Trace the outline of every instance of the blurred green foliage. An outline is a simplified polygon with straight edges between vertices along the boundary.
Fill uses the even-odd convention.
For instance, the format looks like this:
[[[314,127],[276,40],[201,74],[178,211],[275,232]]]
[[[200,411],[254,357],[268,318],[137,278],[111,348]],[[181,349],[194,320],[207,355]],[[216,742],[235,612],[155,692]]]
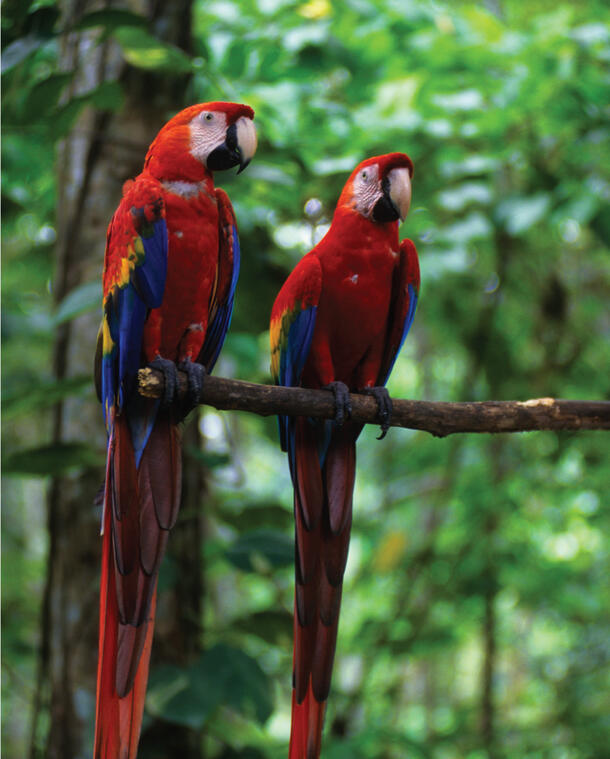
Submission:
[[[193,58],[157,40],[138,16],[116,8],[91,13],[77,25],[117,39],[126,61],[136,67],[192,73],[184,103],[217,99],[241,100],[254,106],[261,145],[245,176],[221,178],[233,201],[240,225],[243,261],[233,324],[217,373],[269,382],[266,329],[271,302],[289,269],[324,231],[347,173],[367,155],[398,150],[409,152],[415,164],[413,208],[400,233],[413,237],[421,254],[422,290],[414,327],[389,385],[395,396],[450,400],[536,397],[606,398],[610,397],[608,76],[610,30],[608,6],[601,2],[499,0],[486,3],[371,0],[196,1]],[[608,565],[609,552],[608,435],[533,433],[495,439],[472,435],[437,441],[422,433],[393,430],[382,444],[367,429],[360,442],[354,524],[324,754],[328,759],[376,757],[591,759],[607,756],[610,741]],[[4,139],[2,144],[4,464],[3,557],[3,664],[4,748],[8,755],[24,755],[46,542],[43,475],[90,464],[102,452],[49,449],[48,406],[58,398],[92,392],[82,378],[54,385],[49,352],[57,324],[99,304],[97,284],[88,283],[52,309],[55,183],[53,149],[83,108],[121,109],[121,86],[111,82],[72,99],[64,97],[73,74],[57,70],[59,23],[55,3],[6,1],[2,18]],[[209,757],[279,757],[286,753],[290,697],[292,597],[290,483],[271,420],[207,411],[201,420],[214,487],[207,507],[205,653],[190,669],[152,671],[148,710],[167,720],[204,728]],[[486,742],[481,726],[485,609],[495,610],[495,736]],[[312,196],[321,199],[324,214],[313,223],[302,210]],[[168,562],[160,586],[177,581]]]

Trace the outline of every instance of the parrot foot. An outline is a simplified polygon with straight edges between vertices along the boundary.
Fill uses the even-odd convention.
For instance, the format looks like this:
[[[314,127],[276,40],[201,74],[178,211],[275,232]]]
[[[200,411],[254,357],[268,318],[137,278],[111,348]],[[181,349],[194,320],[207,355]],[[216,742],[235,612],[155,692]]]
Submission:
[[[378,420],[381,426],[381,435],[376,439],[380,440],[385,437],[390,426],[393,409],[392,400],[386,388],[382,386],[366,387],[362,392],[365,394],[373,396],[378,406]]]
[[[183,403],[183,416],[190,412],[193,408],[201,402],[202,391],[206,374],[206,369],[202,364],[192,361],[189,357],[178,364],[178,369],[186,373],[188,384],[186,397]]]
[[[333,392],[335,403],[335,416],[334,420],[338,426],[342,426],[346,419],[350,417],[352,412],[352,408],[349,393],[349,389],[345,383],[338,381],[334,381],[322,388]]]
[[[163,374],[164,380],[164,390],[161,399],[162,405],[167,407],[172,405],[176,399],[178,386],[178,377],[176,364],[172,361],[158,356],[148,366],[159,371]]]

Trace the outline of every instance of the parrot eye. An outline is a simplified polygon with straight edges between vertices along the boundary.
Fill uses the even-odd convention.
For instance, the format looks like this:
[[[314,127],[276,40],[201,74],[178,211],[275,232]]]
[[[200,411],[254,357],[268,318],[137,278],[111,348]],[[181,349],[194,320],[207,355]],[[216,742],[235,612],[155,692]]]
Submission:
[[[366,181],[368,177],[367,171],[365,170],[363,170],[361,175],[363,180]]]
[[[209,112],[204,115],[205,120],[209,122],[213,120],[213,114]]]

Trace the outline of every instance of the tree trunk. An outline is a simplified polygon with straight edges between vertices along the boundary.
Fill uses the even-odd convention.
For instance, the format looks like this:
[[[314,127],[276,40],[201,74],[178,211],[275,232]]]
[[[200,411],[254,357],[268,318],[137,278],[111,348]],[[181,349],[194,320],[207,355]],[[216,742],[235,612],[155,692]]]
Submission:
[[[171,110],[179,109],[185,82],[140,72],[125,65],[117,45],[110,40],[96,46],[92,45],[98,31],[67,35],[61,43],[61,69],[76,72],[72,96],[90,90],[104,81],[121,81],[125,96],[124,107],[117,114],[87,109],[58,149],[57,265],[54,289],[57,303],[76,286],[91,281],[100,281],[107,226],[120,198],[122,182],[140,172],[146,148]],[[48,504],[49,554],[41,623],[41,652],[38,690],[44,695],[34,710],[31,757],[38,756],[38,744],[47,743],[43,754],[50,759],[74,759],[91,755],[94,716],[100,552],[99,526],[100,514],[92,503],[102,479],[102,470],[93,469],[74,476],[64,476],[51,482]],[[91,371],[100,313],[84,315],[58,329],[54,351],[54,373],[60,379]],[[54,412],[53,442],[80,441],[105,449],[105,436],[99,405],[90,398],[78,398],[59,403]],[[129,9],[147,15],[152,30],[165,39],[186,48],[190,31],[191,0],[180,0],[175,3],[130,3]],[[84,14],[100,8],[100,3],[89,0],[65,0],[59,3],[65,21],[75,22]],[[38,736],[42,711],[48,703],[51,724],[45,740]],[[198,545],[193,558],[189,552],[190,572],[198,573],[200,551]],[[191,611],[181,606],[188,618],[198,618],[200,609],[197,605]],[[184,645],[190,651],[198,638]],[[192,603],[193,593],[181,604]],[[189,627],[183,635],[195,635]],[[187,462],[185,477],[190,477]]]

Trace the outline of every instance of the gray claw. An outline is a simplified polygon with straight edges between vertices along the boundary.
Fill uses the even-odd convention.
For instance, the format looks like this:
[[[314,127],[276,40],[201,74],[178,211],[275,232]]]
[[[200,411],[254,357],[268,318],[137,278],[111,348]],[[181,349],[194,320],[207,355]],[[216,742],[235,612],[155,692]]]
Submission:
[[[178,368],[186,373],[188,382],[186,399],[183,404],[184,417],[193,408],[200,403],[205,377],[207,373],[203,365],[188,359],[179,363]]]
[[[376,439],[380,440],[385,437],[390,426],[393,409],[392,400],[386,388],[382,386],[368,387],[363,390],[363,393],[370,395],[374,397],[378,407],[378,418],[381,428],[381,435]]]
[[[162,405],[169,406],[173,404],[177,396],[178,380],[177,368],[174,362],[170,360],[158,357],[150,363],[150,367],[159,371],[164,375],[164,390],[161,399]]]
[[[342,426],[346,419],[350,417],[352,413],[352,409],[349,391],[349,389],[345,383],[338,381],[333,381],[322,389],[327,389],[332,391],[335,399],[335,421],[338,426]]]

